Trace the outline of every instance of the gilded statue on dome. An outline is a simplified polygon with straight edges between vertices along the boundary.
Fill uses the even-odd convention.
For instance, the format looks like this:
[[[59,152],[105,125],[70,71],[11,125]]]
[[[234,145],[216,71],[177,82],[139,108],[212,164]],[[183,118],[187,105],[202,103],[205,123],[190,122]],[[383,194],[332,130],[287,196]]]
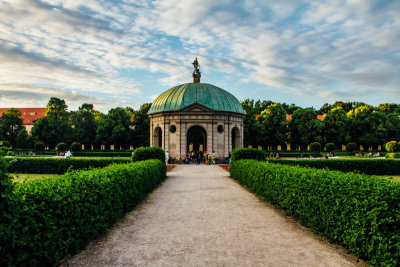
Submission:
[[[200,83],[201,73],[199,69],[198,68],[200,65],[198,61],[197,56],[196,58],[192,64],[194,66],[195,70],[193,72],[192,76],[194,80],[194,83]]]

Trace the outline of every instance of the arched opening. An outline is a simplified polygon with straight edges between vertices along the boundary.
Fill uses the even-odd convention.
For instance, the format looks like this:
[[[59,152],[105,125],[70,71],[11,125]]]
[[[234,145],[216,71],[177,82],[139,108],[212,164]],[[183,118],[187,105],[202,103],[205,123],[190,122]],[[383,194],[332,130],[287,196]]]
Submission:
[[[207,150],[207,133],[205,129],[203,127],[199,126],[191,126],[187,132],[187,150],[188,152],[195,151],[203,151],[203,152]]]
[[[162,147],[162,131],[160,127],[156,127],[153,134],[153,146],[156,147]]]
[[[232,130],[232,150],[236,148],[240,148],[241,147],[240,142],[240,132],[238,128],[236,127],[235,126]]]

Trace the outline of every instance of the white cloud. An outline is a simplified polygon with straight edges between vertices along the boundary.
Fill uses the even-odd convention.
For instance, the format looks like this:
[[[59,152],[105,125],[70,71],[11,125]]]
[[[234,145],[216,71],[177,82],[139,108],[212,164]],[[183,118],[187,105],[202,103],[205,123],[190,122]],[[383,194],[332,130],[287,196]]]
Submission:
[[[167,87],[191,81],[191,61],[198,55],[204,78],[215,72],[222,73],[221,82],[232,79],[236,82],[254,82],[267,89],[277,91],[284,90],[299,95],[334,95],[336,85],[346,84],[350,88],[358,88],[359,95],[368,95],[371,87],[384,93],[398,96],[400,52],[398,46],[400,39],[400,2],[360,1],[353,0],[306,2],[300,1],[261,1],[252,0],[241,2],[230,0],[190,0],[122,1],[118,3],[112,1],[56,0],[39,1],[17,0],[0,2],[0,84],[20,84],[37,88],[51,88],[65,92],[75,91],[82,96],[98,94],[100,98],[108,99],[119,98],[145,101],[159,89],[144,88],[140,77],[129,75],[142,70],[158,75],[154,83]]]

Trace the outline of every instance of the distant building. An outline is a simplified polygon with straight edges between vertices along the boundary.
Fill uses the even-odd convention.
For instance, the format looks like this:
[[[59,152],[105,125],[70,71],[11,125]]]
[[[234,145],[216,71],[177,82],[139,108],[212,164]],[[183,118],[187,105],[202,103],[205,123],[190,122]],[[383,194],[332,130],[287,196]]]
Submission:
[[[291,121],[292,119],[292,115],[290,114],[286,114],[286,121]],[[320,120],[324,120],[323,116],[325,115],[317,115],[317,119]],[[258,120],[258,118],[259,118],[261,114],[255,114],[255,119]]]
[[[21,112],[21,117],[23,120],[23,126],[25,127],[28,132],[30,132],[34,124],[38,119],[43,117],[45,116],[46,108],[14,108],[17,109]],[[11,108],[0,108],[0,117],[6,111]]]

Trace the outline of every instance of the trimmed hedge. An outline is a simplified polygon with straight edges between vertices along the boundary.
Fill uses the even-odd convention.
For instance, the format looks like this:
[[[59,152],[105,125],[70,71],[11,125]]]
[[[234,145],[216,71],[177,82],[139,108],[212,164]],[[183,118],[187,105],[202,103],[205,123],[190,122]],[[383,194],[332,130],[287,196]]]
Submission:
[[[261,161],[265,161],[267,156],[267,152],[264,150],[255,149],[251,148],[237,148],[233,150],[231,157],[231,161],[234,161],[244,159],[253,159]]]
[[[300,152],[296,151],[292,152],[286,151],[277,151],[280,155],[280,157],[298,158],[307,157],[320,157],[322,156],[320,152],[314,152],[310,151]]]
[[[246,186],[251,191],[286,210],[286,212],[298,218],[316,232],[326,236],[332,241],[342,244],[351,252],[378,266],[400,266],[400,184],[370,176],[352,173],[347,173],[294,166],[288,166],[252,160],[242,160],[231,163],[231,176]]]
[[[114,163],[129,163],[131,159],[127,158],[113,158],[91,159],[67,158],[51,158],[29,157],[17,157],[13,158],[9,158],[8,160],[10,164],[8,168],[9,173],[21,173],[44,174],[63,174],[68,171],[68,169],[78,170],[92,168],[99,168],[107,166]]]
[[[303,159],[299,160],[270,160],[271,163],[276,163],[290,165],[296,165],[306,167],[310,167],[320,169],[326,168],[330,170],[338,170],[344,172],[357,172],[370,175],[400,175],[400,161],[393,159]]]
[[[393,159],[396,158],[400,158],[400,153],[386,153],[385,156],[387,158]]]
[[[84,157],[131,157],[132,153],[132,151],[84,151],[80,150],[82,151],[78,151],[72,152],[73,156]]]
[[[89,241],[97,237],[113,224],[122,214],[130,210],[166,178],[166,164],[157,160],[150,160],[141,162],[126,164],[113,165],[100,169],[72,172],[58,178],[50,179],[41,179],[15,185],[15,199],[11,211],[12,223],[5,225],[0,222],[1,225],[12,239],[7,240],[3,245],[7,247],[1,250],[0,261],[0,266],[54,266],[69,253],[74,254],[86,246]]]
[[[142,147],[135,149],[133,153],[132,154],[132,160],[133,162],[146,160],[151,159],[158,159],[164,162],[165,162],[166,159],[164,158],[166,157],[165,152],[161,147]]]

